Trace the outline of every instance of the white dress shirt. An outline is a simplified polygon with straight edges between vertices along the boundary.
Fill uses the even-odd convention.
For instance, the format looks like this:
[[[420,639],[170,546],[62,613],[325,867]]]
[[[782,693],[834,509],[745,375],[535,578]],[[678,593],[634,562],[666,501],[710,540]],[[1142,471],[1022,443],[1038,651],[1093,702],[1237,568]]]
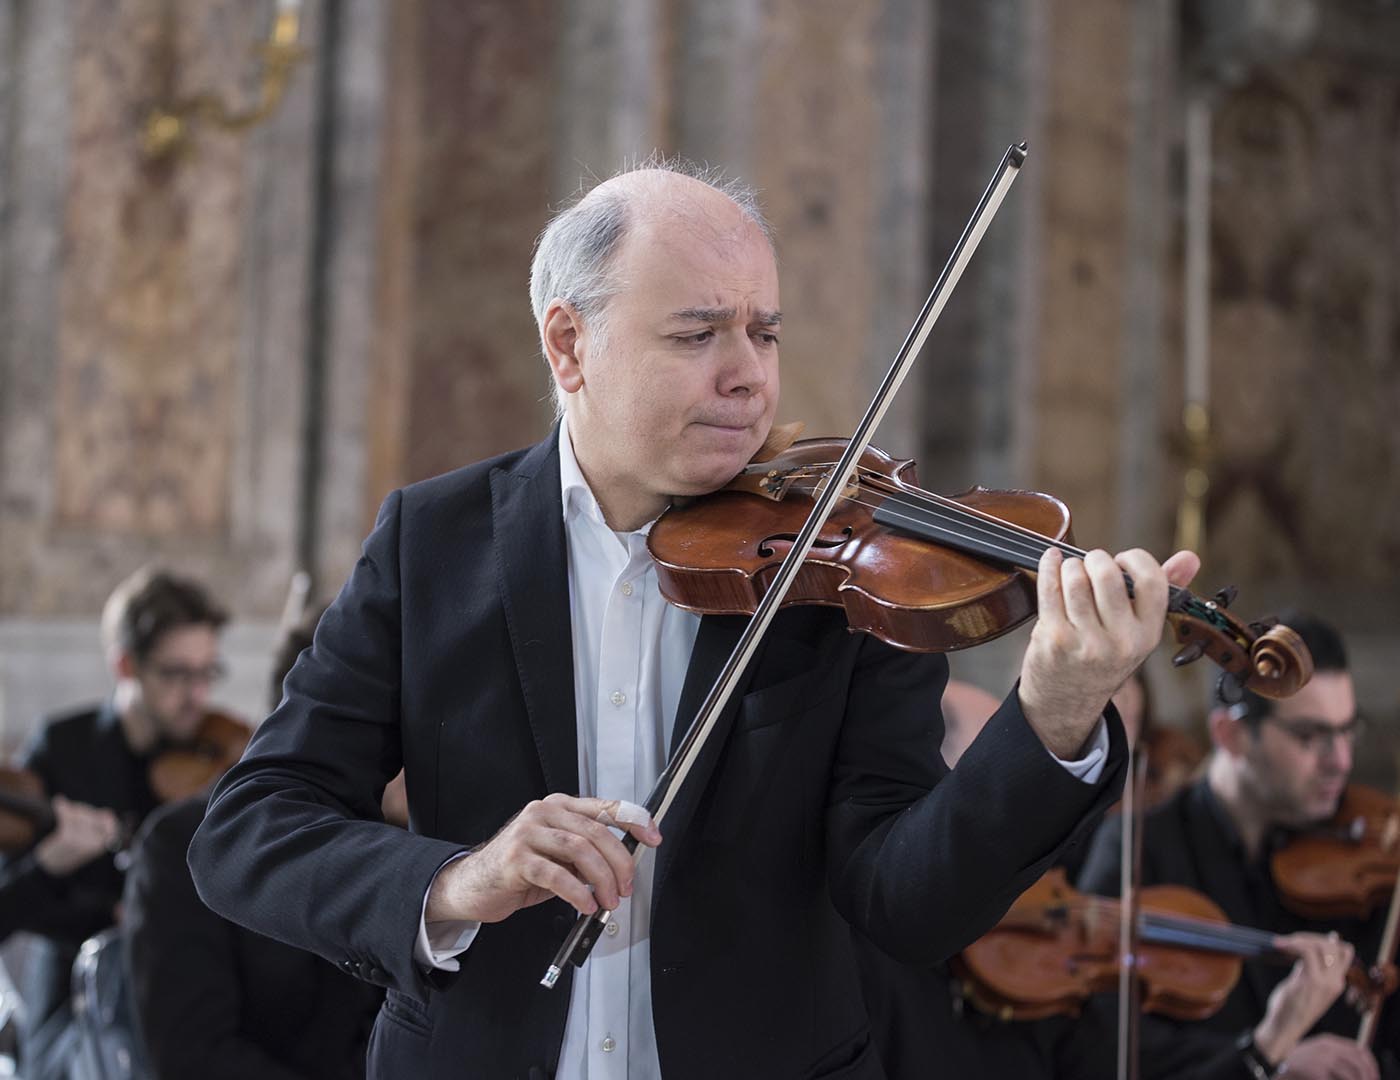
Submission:
[[[563,515],[568,553],[580,795],[643,803],[666,763],[672,727],[700,618],[666,603],[661,597],[654,567],[645,547],[650,523],[630,534],[610,530],[576,460],[566,422],[560,424],[559,445]],[[651,1006],[649,940],[654,851],[642,846],[631,898],[624,898],[587,961],[575,974],[557,1075],[558,1080],[661,1080]],[[421,921],[416,957],[425,966],[457,971],[457,956],[471,944],[479,923]],[[1101,774],[1108,750],[1107,727],[1101,720],[1090,752],[1081,761],[1061,763],[1076,777],[1094,784]]]

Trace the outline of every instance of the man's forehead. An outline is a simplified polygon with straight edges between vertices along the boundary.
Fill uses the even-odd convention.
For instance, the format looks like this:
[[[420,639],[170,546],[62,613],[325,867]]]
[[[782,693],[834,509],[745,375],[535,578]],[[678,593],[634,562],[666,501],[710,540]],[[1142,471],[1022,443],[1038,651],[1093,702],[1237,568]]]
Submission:
[[[655,220],[630,228],[614,265],[617,286],[630,290],[640,290],[654,313],[679,319],[687,317],[708,321],[750,320],[762,312],[766,323],[779,309],[779,293],[776,266],[766,241],[756,229],[746,235],[690,227],[690,222]],[[721,319],[720,314],[732,308],[732,314]]]
[[[757,225],[728,200],[704,205],[652,205],[639,209],[630,222],[624,244],[639,250],[651,249],[672,252],[712,253],[720,257],[731,258],[740,253],[763,251],[771,261],[771,248]]]
[[[202,652],[218,647],[218,632],[212,625],[204,623],[185,623],[167,629],[154,641],[149,655],[179,655]]]
[[[1348,672],[1326,671],[1316,673],[1306,686],[1290,697],[1281,700],[1275,704],[1274,715],[1281,719],[1300,718],[1319,720],[1328,720],[1339,723],[1349,720],[1355,710],[1355,696],[1353,682]]]

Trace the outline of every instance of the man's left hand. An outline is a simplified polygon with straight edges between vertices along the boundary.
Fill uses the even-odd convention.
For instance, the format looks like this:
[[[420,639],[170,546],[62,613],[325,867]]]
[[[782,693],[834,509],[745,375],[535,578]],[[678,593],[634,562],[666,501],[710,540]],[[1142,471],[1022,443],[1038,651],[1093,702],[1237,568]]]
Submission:
[[[1019,696],[1025,716],[1048,749],[1060,759],[1071,760],[1079,757],[1112,694],[1123,684],[1161,640],[1170,584],[1186,586],[1199,570],[1199,558],[1192,552],[1180,551],[1160,566],[1148,552],[1136,549],[1113,556],[1102,550],[1089,551],[1083,559],[1065,558],[1057,548],[1050,548],[1040,559],[1037,579],[1039,616],[1022,664]],[[1128,594],[1124,573],[1133,579],[1133,597]]]

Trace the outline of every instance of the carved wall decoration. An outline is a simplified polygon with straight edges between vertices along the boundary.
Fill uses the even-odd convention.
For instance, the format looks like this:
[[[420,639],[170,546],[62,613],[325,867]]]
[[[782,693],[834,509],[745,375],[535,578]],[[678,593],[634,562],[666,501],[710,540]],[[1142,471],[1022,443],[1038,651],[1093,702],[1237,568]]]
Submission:
[[[236,143],[207,138],[178,169],[151,168],[140,159],[135,125],[159,85],[162,53],[172,51],[191,85],[226,85],[245,65],[245,57],[214,47],[182,54],[170,38],[176,28],[159,2],[130,0],[116,7],[88,4],[90,18],[79,18],[78,58],[71,84],[76,129],[64,232],[69,252],[62,288],[55,410],[64,421],[55,427],[56,526],[170,537],[218,533],[228,521],[236,356],[243,188]],[[254,40],[251,15],[230,4],[188,9],[186,27],[194,41],[216,42],[246,21],[236,39]],[[114,55],[99,44],[116,37],[143,45]]]
[[[1217,113],[1214,144],[1212,324],[1212,406],[1217,456],[1212,468],[1207,557],[1213,576],[1244,582],[1302,581],[1360,591],[1392,581],[1395,556],[1400,549],[1400,508],[1369,486],[1366,478],[1390,475],[1400,457],[1400,426],[1395,423],[1400,354],[1395,348],[1400,254],[1396,246],[1395,155],[1367,154],[1362,148],[1395,143],[1394,100],[1400,78],[1357,72],[1335,59],[1314,57],[1291,64],[1287,74],[1266,75],[1224,99]]]

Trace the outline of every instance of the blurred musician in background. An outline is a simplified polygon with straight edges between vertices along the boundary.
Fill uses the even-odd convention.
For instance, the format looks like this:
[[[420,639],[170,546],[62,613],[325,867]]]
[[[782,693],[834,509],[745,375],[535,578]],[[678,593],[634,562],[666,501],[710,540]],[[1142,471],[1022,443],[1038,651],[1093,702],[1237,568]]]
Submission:
[[[344,1080],[364,1075],[368,1034],[384,992],[343,972],[322,958],[246,930],[214,914],[198,898],[186,861],[186,851],[207,805],[208,792],[162,807],[149,817],[134,846],[126,883],[123,928],[134,1013],[154,1080],[238,1080],[255,1076],[263,1080]],[[283,679],[302,650],[311,644],[315,614],[284,633],[273,664],[270,709],[281,700]],[[385,819],[402,827],[407,825],[401,778],[385,790]]]
[[[30,850],[7,860],[0,870],[0,934],[27,931],[39,935],[21,984],[28,1019],[21,1047],[26,1076],[66,1075],[63,1062],[71,1040],[68,1002],[71,970],[81,942],[116,922],[123,881],[113,856],[129,833],[159,802],[148,779],[148,766],[165,747],[191,739],[205,716],[211,686],[223,675],[219,636],[227,616],[200,584],[162,571],[145,568],[123,581],[108,598],[102,617],[103,642],[116,687],[105,702],[44,720],[19,763],[38,777],[51,801],[56,826]]]
[[[1335,935],[1336,947],[1322,959],[1334,968],[1350,955],[1350,942],[1366,964],[1375,961],[1385,910],[1368,920],[1312,920],[1290,911],[1270,871],[1270,856],[1294,834],[1333,816],[1350,776],[1360,721],[1343,639],[1333,627],[1308,613],[1286,612],[1280,620],[1300,634],[1312,654],[1316,670],[1310,682],[1292,697],[1274,702],[1247,692],[1237,705],[1218,704],[1208,720],[1214,749],[1205,776],[1147,814],[1143,834],[1142,885],[1181,884],[1207,894],[1234,923],[1284,934],[1301,931]],[[1261,1039],[1257,1031],[1273,989],[1299,973],[1263,960],[1248,960],[1243,976],[1223,1008],[1204,1025],[1240,1037],[1242,1052],[1264,1076],[1365,1078],[1377,1076],[1376,1057],[1354,1044],[1359,1016],[1334,993],[1332,1006],[1311,1030],[1284,1023],[1277,1034]],[[1121,820],[1107,819],[1095,837],[1078,884],[1085,890],[1114,896],[1119,892]],[[1382,1060],[1390,1060],[1400,1040],[1394,1003],[1384,1012],[1376,1045]]]

